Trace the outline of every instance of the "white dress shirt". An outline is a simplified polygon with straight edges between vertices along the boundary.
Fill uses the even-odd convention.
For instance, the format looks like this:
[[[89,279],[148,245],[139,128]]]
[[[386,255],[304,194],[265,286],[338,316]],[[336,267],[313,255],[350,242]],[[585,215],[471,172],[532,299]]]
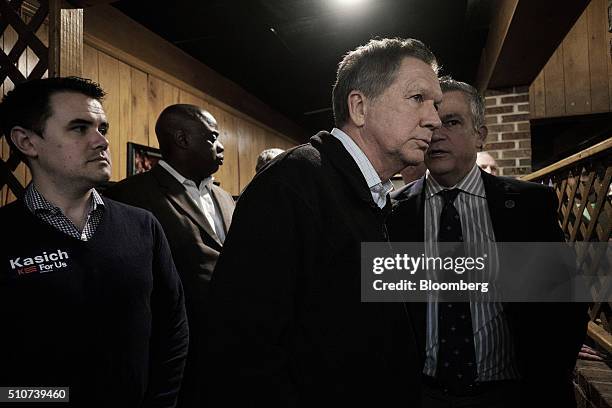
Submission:
[[[519,378],[513,346],[506,315],[503,304],[495,302],[471,302],[470,307],[472,319],[478,381],[507,380]],[[487,201],[485,187],[478,167],[474,165],[470,172],[459,182],[449,189],[456,188],[460,190],[454,204],[460,216],[463,236],[469,250],[474,250],[478,253],[490,253],[490,265],[498,265],[498,255],[494,245],[496,241]],[[439,221],[443,206],[443,200],[439,193],[446,188],[438,183],[427,170],[425,185],[425,232],[426,252],[436,254],[435,244],[439,230]],[[424,373],[434,377],[436,373],[438,346],[438,308],[443,306],[434,301],[429,301],[427,311],[426,354]],[[475,252],[472,256],[478,256]]]
[[[393,189],[393,185],[391,181],[387,180],[383,183],[369,160],[365,154],[353,140],[344,132],[336,127],[330,133],[339,140],[357,164],[371,192],[373,200],[381,210],[386,204],[388,195]]]
[[[211,194],[211,185],[214,177],[210,176],[202,180],[198,187],[194,181],[187,179],[166,162],[161,159],[158,163],[174,177],[178,182],[184,186],[189,196],[196,205],[202,212],[211,228],[223,244],[225,237],[225,230],[224,223],[219,210]]]

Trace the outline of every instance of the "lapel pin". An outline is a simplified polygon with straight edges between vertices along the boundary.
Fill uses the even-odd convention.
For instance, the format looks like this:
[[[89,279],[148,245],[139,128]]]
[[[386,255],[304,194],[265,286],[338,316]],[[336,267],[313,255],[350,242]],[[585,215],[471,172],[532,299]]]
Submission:
[[[505,203],[505,207],[509,209],[511,209],[515,207],[515,201],[513,200],[506,200]]]

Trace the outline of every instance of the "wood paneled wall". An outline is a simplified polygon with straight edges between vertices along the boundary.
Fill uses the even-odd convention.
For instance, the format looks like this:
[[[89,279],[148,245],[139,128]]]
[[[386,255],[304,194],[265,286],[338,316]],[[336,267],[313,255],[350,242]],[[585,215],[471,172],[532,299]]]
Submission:
[[[217,120],[220,132],[220,139],[225,148],[225,163],[215,175],[223,188],[233,194],[238,194],[253,177],[256,157],[265,148],[276,147],[287,149],[296,143],[254,121],[232,112],[220,103],[216,104],[194,89],[182,89],[98,49],[92,44],[84,43],[83,76],[99,82],[108,94],[104,104],[110,125],[109,135],[113,165],[113,180],[119,180],[126,177],[127,159],[127,142],[133,142],[149,146],[159,147],[154,130],[158,115],[166,106],[176,103],[187,103],[196,105],[208,110]]]
[[[294,140],[301,141],[311,136],[305,130],[232,81],[224,77],[155,33],[146,28],[111,6],[104,5],[86,8],[83,15],[84,29],[84,40],[90,44],[95,44],[95,48],[119,59],[134,67],[146,72],[188,91],[192,89],[201,92],[201,98],[217,105],[219,101],[232,112],[237,112],[244,117],[250,119]],[[248,70],[248,64],[243,68]]]
[[[544,118],[606,112],[612,111],[612,61],[610,53],[610,43],[612,36],[608,31],[607,10],[607,0],[593,0],[564,39],[533,83],[530,88],[531,118]]]
[[[158,147],[154,129],[157,117],[166,106],[176,103],[189,103],[200,106],[210,111],[217,120],[221,134],[220,139],[225,148],[225,163],[215,175],[221,186],[232,194],[237,195],[250,181],[255,173],[256,158],[263,149],[274,147],[287,149],[297,144],[294,140],[276,131],[247,115],[221,102],[165,72],[160,71],[137,58],[107,44],[103,48],[94,41],[86,41],[83,48],[83,76],[99,82],[108,94],[104,106],[111,125],[109,133],[111,155],[113,163],[112,180],[119,181],[127,176],[127,142],[133,142],[149,146]],[[39,60],[29,48],[19,60],[18,68],[24,73],[29,73]],[[0,39],[0,47],[8,52],[17,41],[17,34],[9,25]],[[31,180],[31,174],[22,162],[13,173],[24,186]],[[16,198],[5,185],[0,190],[0,207]],[[36,35],[48,45],[48,24],[44,23]],[[3,137],[0,146],[0,156],[6,160],[9,155],[9,147]],[[14,85],[8,78],[0,87],[0,96],[13,89]],[[175,65],[184,62],[176,60]]]

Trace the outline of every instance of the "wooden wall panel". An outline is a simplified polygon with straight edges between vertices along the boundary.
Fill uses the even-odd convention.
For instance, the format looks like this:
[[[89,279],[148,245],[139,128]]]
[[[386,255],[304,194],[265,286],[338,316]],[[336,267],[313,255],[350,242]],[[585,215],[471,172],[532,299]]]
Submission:
[[[120,159],[121,134],[120,123],[120,84],[118,80],[119,76],[119,61],[111,57],[104,53],[99,53],[99,83],[107,94],[104,101],[104,107],[108,121],[110,125],[107,137],[109,139],[112,165],[112,180],[116,181],[120,179],[120,170],[121,166]]]
[[[197,90],[183,89],[153,74],[134,67],[129,61],[125,61],[100,50],[87,42],[84,47],[84,75],[100,83],[108,94],[105,105],[110,124],[111,153],[113,165],[113,180],[125,179],[127,172],[127,143],[132,142],[149,146],[159,147],[154,130],[157,118],[164,108],[174,103],[187,103],[196,105],[211,112],[217,119],[225,152],[225,163],[215,175],[222,187],[236,196],[253,177],[256,160],[259,153],[266,148],[277,147],[286,149],[296,144],[291,140],[247,117],[236,113],[222,104],[216,102]]]
[[[148,136],[148,145],[157,148],[159,147],[157,138],[154,131],[156,122],[159,115],[165,106],[164,105],[164,86],[163,81],[152,75],[148,75],[148,127],[149,131]]]
[[[609,49],[608,54],[606,58],[607,62],[608,82],[608,88],[610,99],[609,104],[609,110],[612,111],[612,44],[612,33],[607,32],[605,38],[606,36],[606,49]]]
[[[82,46],[83,48],[83,9],[60,9],[59,14],[61,23],[59,36],[60,48],[58,56],[60,60],[59,72],[61,76],[78,76],[82,75],[83,56]],[[50,65],[51,66],[54,56],[51,52]],[[50,17],[54,14],[51,10]]]
[[[275,134],[271,134],[274,136],[274,146],[271,147],[277,147],[282,149],[285,150],[289,149],[295,146],[297,144],[288,141],[287,139],[282,138]]]
[[[591,111],[590,106],[590,92],[589,63],[587,17],[586,12],[578,20],[563,42],[563,57],[566,103],[566,113],[570,115],[588,113]]]
[[[206,108],[205,105],[206,105],[202,99],[194,95],[193,93],[180,89],[179,92],[179,103],[184,104],[189,104],[199,106]]]
[[[131,77],[132,71],[130,66],[122,62],[119,62],[119,122],[118,126],[119,130],[119,157],[114,158],[114,165],[118,167],[119,171],[119,178],[122,179],[127,176],[127,143],[130,139],[133,133],[132,108]]]
[[[248,154],[247,167],[246,171],[249,176],[247,183],[249,182],[255,174],[255,167],[257,162],[257,158],[262,151],[269,147],[274,147],[272,138],[269,135],[267,129],[262,129],[258,127],[253,127],[254,134],[253,136],[254,142],[252,146],[252,150]]]
[[[293,144],[289,145],[284,139],[280,138],[279,139],[276,135],[272,135],[275,137],[275,142],[278,146],[276,147],[282,148],[280,149],[287,150],[297,145]]]
[[[286,139],[282,139],[285,147],[285,150],[289,149],[295,146],[295,144],[293,143],[289,143]]]
[[[285,150],[285,146],[284,144],[275,134],[268,132],[267,135],[267,144],[272,147],[279,148]]]
[[[164,93],[164,104],[163,102],[164,107],[175,104],[179,103],[179,89],[175,86],[163,81]]]
[[[147,29],[110,5],[85,8],[84,13],[84,40],[90,44],[96,44],[96,48],[115,56],[132,66],[173,84],[182,89],[187,90],[202,98],[239,116],[247,117],[253,122],[275,130],[299,141],[304,135],[304,130],[260,101],[256,97],[178,48]]]
[[[611,58],[607,49],[607,37],[606,32],[600,29],[607,24],[607,16],[599,11],[605,9],[607,5],[605,0],[592,0],[591,7],[587,8],[588,47],[590,74],[591,102],[591,109],[594,111],[606,111],[610,103],[610,97],[608,87],[602,85],[608,83],[608,70],[607,61]]]
[[[246,121],[238,119],[237,123],[238,127],[237,131],[238,141],[238,153],[240,158],[239,163],[239,171],[240,191],[242,191],[252,178],[254,174],[254,168],[256,161],[256,157],[259,153],[258,147],[256,142],[255,127]]]
[[[239,169],[240,163],[239,148],[238,146],[239,142],[237,129],[236,118],[227,112],[222,111],[222,136],[221,140],[225,148],[225,159],[223,169],[224,179],[228,182],[227,187],[229,191],[236,195],[240,192],[240,174]]]
[[[281,142],[279,138],[277,138],[277,136],[272,133],[268,132],[266,132],[266,146],[264,146],[262,150],[270,147],[271,148],[279,148],[285,150],[284,146]]]
[[[149,139],[148,106],[148,85],[147,74],[137,69],[131,68],[131,100],[132,122],[132,134],[128,136],[128,140],[143,145],[148,145]]]
[[[162,75],[155,75],[132,58],[112,51],[112,48],[103,48],[86,42],[83,46],[83,76],[100,83],[107,93],[104,105],[110,125],[109,135],[111,159],[113,164],[112,179],[116,181],[126,177],[127,143],[132,142],[157,147],[157,141],[154,131],[155,123],[159,114],[166,106],[177,103],[191,103],[208,110],[215,116],[219,124],[221,139],[225,149],[225,163],[215,176],[221,183],[222,187],[236,196],[252,178],[257,156],[264,149],[274,147],[287,149],[296,143],[240,112],[181,82]],[[38,61],[37,57],[29,48],[19,61],[19,69],[28,74]],[[17,40],[17,35],[9,25],[0,39],[0,47],[8,51]],[[17,177],[24,185],[32,178],[25,165],[21,164],[14,172]],[[0,206],[15,199],[5,186],[0,191]],[[45,23],[37,33],[43,43],[48,44],[48,27]],[[0,96],[11,90],[14,84],[7,79],[0,87]],[[6,159],[10,152],[5,140],[0,143],[0,156]]]
[[[223,187],[229,191],[235,191],[239,189],[238,159],[238,148],[237,139],[234,130],[233,118],[226,111],[216,107],[217,106],[209,105],[208,110],[216,119],[220,135],[219,139],[224,148],[224,165],[220,167],[219,171],[214,175],[215,179],[219,181]]]
[[[542,118],[606,112],[612,111],[612,64],[609,45],[612,35],[608,33],[607,12],[607,0],[592,0],[589,5],[554,53],[530,88],[530,100],[532,105],[531,118]]]
[[[281,148],[282,150],[282,146],[278,143],[278,140],[275,135],[268,131],[264,130],[264,145],[259,147],[261,147],[263,151],[264,150],[269,147],[272,148]]]
[[[544,109],[537,112],[541,115],[547,114],[551,116],[562,116],[566,112],[564,67],[563,60],[564,50],[561,45],[554,53],[544,69],[542,77],[543,83],[540,85],[544,87],[545,97]]]
[[[98,83],[99,73],[98,52],[99,51],[88,45],[86,43],[83,48],[83,76],[92,80]]]
[[[546,114],[546,88],[544,80],[544,73],[540,71],[540,73],[533,82],[533,92],[536,97],[532,98],[528,98],[533,101],[533,107],[531,111],[532,116],[542,116]]]

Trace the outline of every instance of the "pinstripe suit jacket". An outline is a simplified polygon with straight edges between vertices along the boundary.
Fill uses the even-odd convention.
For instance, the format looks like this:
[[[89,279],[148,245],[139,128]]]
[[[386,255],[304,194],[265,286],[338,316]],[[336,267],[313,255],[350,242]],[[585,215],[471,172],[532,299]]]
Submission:
[[[525,387],[525,400],[534,401],[541,397],[548,404],[558,398],[552,406],[567,407],[575,406],[571,377],[577,354],[585,337],[587,317],[585,304],[553,303],[510,303],[505,306],[515,349],[517,361]],[[487,199],[488,207],[497,242],[561,242],[565,239],[557,219],[557,200],[552,189],[546,186],[502,177],[497,177],[481,171]],[[388,227],[391,241],[402,242],[423,242],[425,227],[425,196],[424,192],[425,178],[423,177],[393,193],[394,209],[388,220]],[[421,351],[421,368],[424,359],[426,312],[425,304],[412,303],[407,305],[416,328],[418,346]],[[505,206],[507,200],[513,200],[515,206]],[[544,342],[546,351],[541,351]]]

